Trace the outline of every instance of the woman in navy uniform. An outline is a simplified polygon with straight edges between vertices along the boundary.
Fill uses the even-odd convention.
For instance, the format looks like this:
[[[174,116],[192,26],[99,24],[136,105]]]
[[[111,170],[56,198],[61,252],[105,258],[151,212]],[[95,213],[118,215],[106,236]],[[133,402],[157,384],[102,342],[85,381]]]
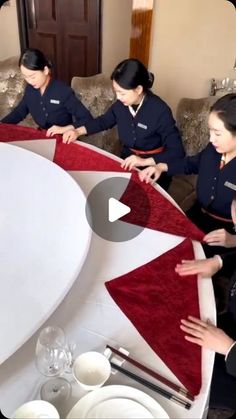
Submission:
[[[161,174],[166,171],[168,175],[181,174],[198,174],[197,189],[197,200],[194,205],[187,213],[190,219],[206,233],[204,240],[207,245],[204,248],[208,257],[225,249],[217,249],[218,246],[227,248],[236,247],[236,237],[231,216],[231,203],[235,195],[236,187],[236,94],[232,93],[224,96],[217,100],[211,108],[209,118],[210,142],[204,150],[194,156],[188,157],[167,163],[159,163],[144,169],[140,173],[140,180],[148,182],[152,182],[158,179]]]
[[[52,79],[50,74],[51,64],[47,59],[42,52],[36,49],[27,49],[21,56],[19,62],[20,69],[23,76],[27,83],[23,97],[21,101],[15,109],[1,120],[2,123],[16,124],[21,121],[30,113],[35,121],[41,129],[47,129],[47,136],[58,134],[62,134],[67,130],[79,126],[92,118],[91,114],[86,108],[76,97],[72,89],[62,81]]]
[[[176,266],[176,272],[182,276],[199,274],[202,277],[208,277],[212,276],[218,271],[220,271],[223,265],[227,265],[231,271],[231,278],[228,296],[228,303],[225,312],[217,316],[217,322],[218,328],[208,322],[204,322],[198,319],[190,317],[181,321],[181,328],[186,334],[185,339],[192,342],[217,352],[215,359],[215,363],[213,373],[210,400],[210,407],[227,407],[236,410],[236,401],[235,397],[236,391],[236,265],[235,261],[236,255],[236,250],[229,253],[215,256],[209,259],[188,261],[184,260]],[[236,200],[233,200],[231,208],[232,218],[236,226]]]
[[[117,101],[109,108],[105,114],[87,123],[75,130],[68,131],[64,136],[63,140],[68,143],[75,140],[82,135],[91,134],[111,128],[117,124],[119,136],[123,146],[122,154],[121,156],[124,160],[122,167],[126,169],[131,169],[134,167],[142,167],[163,161],[168,163],[170,160],[183,157],[185,153],[183,147],[181,138],[170,109],[166,103],[159,97],[152,93],[150,89],[154,81],[154,77],[138,59],[126,59],[116,66],[111,76],[113,87],[117,97]],[[159,183],[166,189],[170,183],[171,177],[164,175]]]

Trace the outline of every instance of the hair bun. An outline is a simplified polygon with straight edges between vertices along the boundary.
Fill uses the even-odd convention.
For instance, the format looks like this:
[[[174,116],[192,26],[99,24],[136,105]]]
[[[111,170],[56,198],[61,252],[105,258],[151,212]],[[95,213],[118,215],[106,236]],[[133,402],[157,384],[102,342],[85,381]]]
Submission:
[[[148,71],[148,88],[150,89],[152,86],[154,82],[154,74],[152,72]]]
[[[49,59],[47,59],[47,67],[50,69],[52,69],[53,65],[51,60]]]

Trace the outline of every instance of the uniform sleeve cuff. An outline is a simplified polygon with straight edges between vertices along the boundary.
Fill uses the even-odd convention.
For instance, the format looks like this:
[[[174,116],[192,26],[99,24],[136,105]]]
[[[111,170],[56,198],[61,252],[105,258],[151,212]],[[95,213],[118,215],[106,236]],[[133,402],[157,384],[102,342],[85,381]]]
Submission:
[[[218,255],[214,255],[215,259],[216,257],[219,263],[219,268],[220,270],[223,266],[223,262],[222,258]]]

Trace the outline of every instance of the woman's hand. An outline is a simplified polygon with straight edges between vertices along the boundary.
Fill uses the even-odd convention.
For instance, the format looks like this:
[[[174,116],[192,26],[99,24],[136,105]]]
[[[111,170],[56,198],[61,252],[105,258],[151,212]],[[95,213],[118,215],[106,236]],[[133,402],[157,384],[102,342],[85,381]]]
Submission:
[[[146,159],[140,157],[135,155],[132,155],[128,157],[121,163],[121,167],[126,170],[131,170],[135,167],[141,166],[145,166],[146,165],[145,163]]]
[[[197,274],[201,276],[202,277],[210,277],[214,275],[221,267],[220,259],[216,256],[213,257],[208,259],[198,260],[183,260],[182,259],[181,264],[177,264],[175,270],[180,276],[194,275]]]
[[[77,140],[78,135],[75,129],[71,129],[69,130],[68,130],[64,133],[62,139],[63,137],[63,143],[69,143],[73,142]]]
[[[67,130],[63,135],[63,143],[70,143],[76,141],[79,136],[86,135],[87,133],[86,127],[82,126],[81,127]]]
[[[141,181],[145,181],[147,183],[153,183],[157,180],[158,180],[162,173],[167,171],[168,169],[168,168],[167,164],[163,163],[158,163],[157,165],[151,166],[146,168],[139,173],[139,177]]]
[[[46,133],[47,138],[48,137],[52,137],[53,135],[60,134],[64,134],[67,130],[74,129],[74,126],[72,125],[62,126],[54,125],[48,129]]]
[[[235,247],[236,245],[236,235],[233,235],[229,233],[224,229],[220,229],[209,232],[203,239],[209,246],[222,246],[228,248]]]
[[[188,320],[182,319],[180,327],[183,331],[187,333],[187,335],[185,335],[185,339],[190,342],[195,343],[203,347],[225,355],[234,341],[227,335],[226,335],[224,331],[211,324],[207,322],[201,321],[201,320],[191,316],[188,316]]]

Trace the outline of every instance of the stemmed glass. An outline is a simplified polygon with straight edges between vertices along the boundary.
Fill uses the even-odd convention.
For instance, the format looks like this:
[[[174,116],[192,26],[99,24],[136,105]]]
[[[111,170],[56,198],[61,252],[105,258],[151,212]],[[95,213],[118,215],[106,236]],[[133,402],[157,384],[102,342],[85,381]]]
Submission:
[[[36,346],[36,365],[40,373],[47,377],[53,377],[45,382],[42,386],[40,391],[41,399],[53,403],[57,408],[57,402],[62,403],[70,398],[71,390],[71,384],[64,378],[59,376],[67,371],[71,365],[72,358],[71,353],[67,346],[65,334],[61,328],[56,326],[49,326],[43,329],[42,329],[39,335]]]

